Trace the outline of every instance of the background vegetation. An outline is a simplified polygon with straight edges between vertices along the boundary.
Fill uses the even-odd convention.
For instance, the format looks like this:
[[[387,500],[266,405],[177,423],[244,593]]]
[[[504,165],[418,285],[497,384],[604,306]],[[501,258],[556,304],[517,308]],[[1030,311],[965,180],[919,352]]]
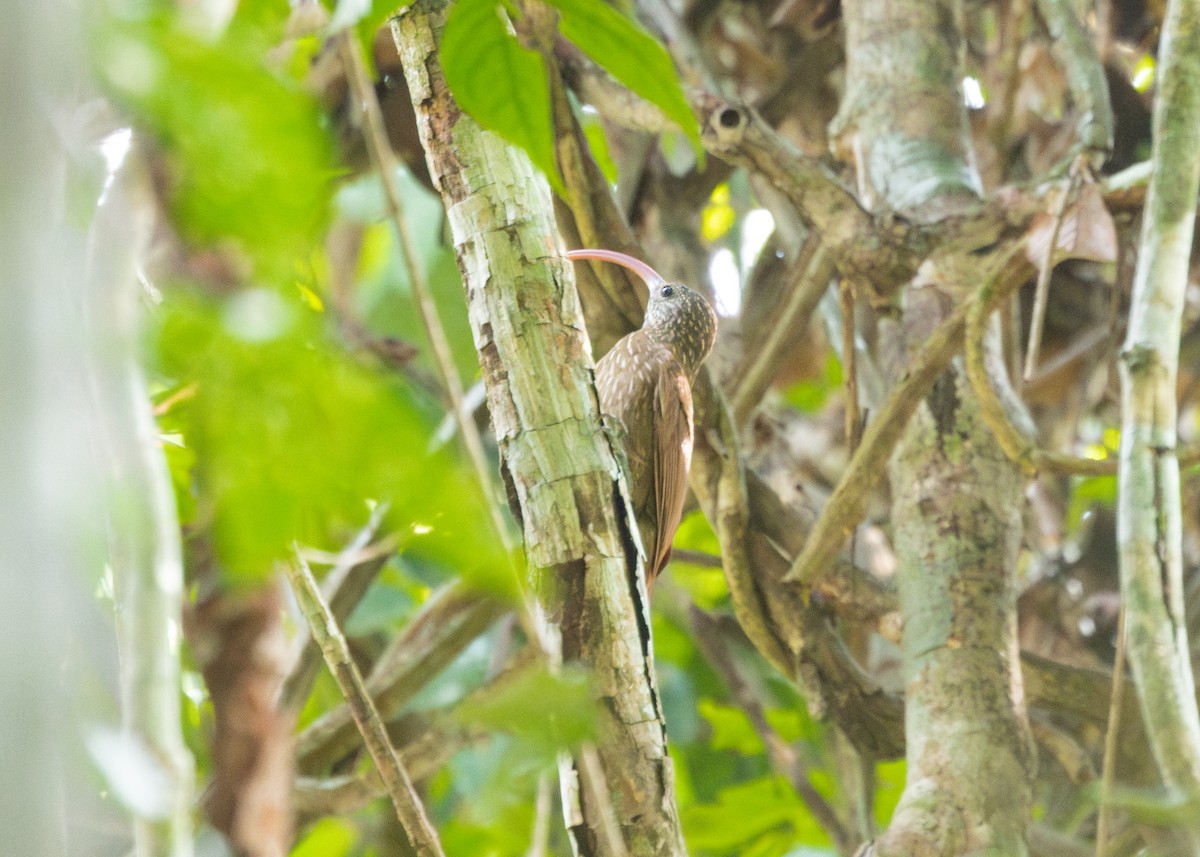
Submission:
[[[567,243],[641,254],[667,276],[709,291],[723,318],[718,346],[698,394],[696,496],[676,537],[674,562],[653,589],[654,706],[662,710],[674,778],[659,785],[693,855],[1195,853],[1200,774],[1194,667],[1200,665],[1200,531],[1195,443],[1200,300],[1183,216],[1176,314],[1150,320],[1179,376],[1166,377],[1179,411],[1149,434],[1153,450],[1180,445],[1183,470],[1146,509],[1159,517],[1151,549],[1131,548],[1142,532],[1129,513],[1117,527],[1122,354],[1144,342],[1129,335],[1136,290],[1154,282],[1140,247],[1159,247],[1144,210],[1152,153],[1171,191],[1170,152],[1155,152],[1151,117],[1174,97],[1183,150],[1196,96],[1164,85],[1162,3],[906,3],[920,36],[888,28],[868,4],[454,0],[434,59],[462,110],[527,157],[552,187],[561,235],[516,262],[503,298],[520,311],[530,261]],[[21,11],[8,32],[12,130],[3,139],[12,304],[6,452],[4,744],[25,792],[4,797],[19,853],[295,855],[433,854],[395,802],[413,799],[447,854],[681,853],[639,840],[624,796],[600,800],[600,820],[563,825],[558,771],[613,782],[606,691],[586,659],[558,663],[537,599],[570,638],[569,570],[523,549],[540,526],[501,458],[512,453],[492,436],[478,346],[492,320],[460,231],[485,227],[452,206],[449,215],[430,175],[477,167],[441,137],[428,98],[416,111],[383,2],[97,3],[75,10]],[[964,773],[1014,797],[1016,838],[954,829],[899,840],[907,780],[954,784],[931,766],[938,750],[902,705],[955,706],[972,688],[944,684],[914,692],[919,657],[900,647],[944,620],[958,649],[958,630],[996,621],[997,718]],[[411,781],[388,796],[322,656],[338,660],[338,636],[314,644],[292,591],[314,572]],[[908,571],[924,548],[912,509],[993,491],[1007,559],[982,559],[961,578]],[[1161,615],[1182,669],[1164,685],[1142,667],[1113,689],[1132,556],[1157,556]],[[637,322],[639,293],[621,277],[577,273],[594,357]],[[907,464],[950,439],[989,460],[909,491]],[[973,359],[999,387],[999,417],[936,403],[985,396],[966,369]],[[916,81],[924,97],[878,105],[875,74]],[[1177,2],[1170,11],[1183,53],[1196,39],[1195,3]],[[915,409],[938,441],[905,435],[888,486],[884,471]],[[966,796],[964,827],[1005,825]],[[977,545],[981,557],[991,522],[945,538]],[[940,321],[959,319],[943,354],[930,357]],[[970,597],[926,614],[921,609],[957,586]],[[1126,463],[1137,456],[1126,380]],[[45,53],[84,58],[43,74]],[[871,424],[893,425],[895,437],[876,449]],[[903,386],[936,361],[924,387]]]

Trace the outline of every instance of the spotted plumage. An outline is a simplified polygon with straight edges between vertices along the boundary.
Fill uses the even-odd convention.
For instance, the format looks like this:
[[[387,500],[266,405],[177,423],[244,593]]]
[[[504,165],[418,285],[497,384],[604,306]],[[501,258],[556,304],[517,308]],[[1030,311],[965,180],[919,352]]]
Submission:
[[[686,496],[694,432],[691,387],[700,365],[713,346],[718,317],[704,297],[682,284],[667,283],[645,263],[613,251],[583,250],[567,253],[571,258],[596,258],[621,264],[641,274],[651,292],[642,328],[622,338],[596,364],[596,382],[602,411],[607,418],[618,421],[628,462],[631,498],[645,552],[648,584],[666,566]]]

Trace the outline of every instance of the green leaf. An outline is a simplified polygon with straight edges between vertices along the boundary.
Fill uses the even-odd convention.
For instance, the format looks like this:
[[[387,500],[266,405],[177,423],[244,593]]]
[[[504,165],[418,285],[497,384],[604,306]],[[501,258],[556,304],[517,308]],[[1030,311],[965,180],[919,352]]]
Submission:
[[[699,711],[712,728],[711,746],[717,750],[727,749],[751,756],[762,755],[765,751],[763,743],[747,716],[741,709],[720,703],[712,699],[705,698],[700,700],[698,705]]]
[[[701,167],[704,161],[704,152],[696,119],[684,95],[674,66],[665,48],[630,19],[600,0],[546,0],[561,12],[560,30],[566,37],[628,89],[655,105],[681,128],[691,143]]]
[[[722,789],[715,804],[699,805],[680,811],[688,845],[697,851],[744,854],[752,842],[779,828],[789,829],[810,835],[812,844],[825,844],[828,839],[817,830],[806,809],[790,786],[780,776],[772,775]]]
[[[358,833],[349,822],[335,817],[326,817],[317,821],[291,851],[291,857],[342,857],[351,853],[352,847],[358,839]]]
[[[509,30],[502,7],[493,0],[457,0],[450,10],[443,34],[441,60],[448,86],[460,106],[485,129],[495,132],[507,141],[524,150],[557,190],[563,189],[555,161],[548,77],[540,54],[522,47]]]

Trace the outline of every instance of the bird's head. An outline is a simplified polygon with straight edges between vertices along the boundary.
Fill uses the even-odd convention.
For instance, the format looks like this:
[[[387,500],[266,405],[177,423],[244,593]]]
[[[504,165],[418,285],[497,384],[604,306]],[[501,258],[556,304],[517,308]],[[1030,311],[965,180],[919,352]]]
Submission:
[[[649,265],[627,254],[605,250],[584,249],[568,251],[567,256],[573,259],[594,259],[619,264],[637,273],[647,285],[649,298],[642,329],[649,337],[670,347],[689,377],[694,378],[699,366],[713,346],[717,327],[717,316],[710,304],[700,293],[683,284],[669,283]]]

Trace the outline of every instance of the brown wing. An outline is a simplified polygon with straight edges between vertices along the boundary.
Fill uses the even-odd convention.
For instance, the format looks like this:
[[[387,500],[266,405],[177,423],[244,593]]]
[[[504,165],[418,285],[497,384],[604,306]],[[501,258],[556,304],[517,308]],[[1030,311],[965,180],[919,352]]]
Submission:
[[[692,433],[692,410],[690,390],[681,367],[667,348],[650,340],[640,330],[619,341],[596,365],[596,381],[603,414],[621,424],[623,446],[628,462],[631,500],[647,560],[648,580],[652,580],[666,563],[686,495]]]
[[[657,372],[655,367],[660,361],[638,331],[619,341],[596,365],[596,382],[602,412],[619,433],[629,468],[629,486],[634,512],[640,525],[653,504],[650,464],[653,443],[654,395]],[[648,542],[647,533],[641,537]]]
[[[651,470],[654,487],[656,523],[654,545],[647,545],[649,583],[667,564],[674,535],[679,524],[688,488],[688,476],[693,440],[693,411],[690,387],[682,367],[672,359],[662,365],[656,382],[654,447],[651,451]]]

